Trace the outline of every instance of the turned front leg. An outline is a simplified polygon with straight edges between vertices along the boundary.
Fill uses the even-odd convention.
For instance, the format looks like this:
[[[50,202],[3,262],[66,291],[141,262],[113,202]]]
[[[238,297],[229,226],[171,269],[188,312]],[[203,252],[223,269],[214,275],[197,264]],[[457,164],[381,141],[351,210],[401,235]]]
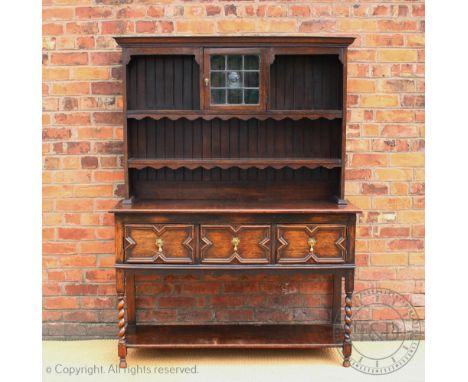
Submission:
[[[344,332],[343,353],[344,357],[343,366],[348,368],[350,365],[350,358],[352,351],[351,331],[352,317],[352,293],[346,293],[345,302]]]
[[[119,333],[118,334],[118,348],[119,364],[120,368],[127,368],[126,356],[127,354],[126,339],[126,318],[125,320],[126,289],[125,272],[121,269],[116,269],[116,286],[117,298],[118,320]],[[116,263],[124,263],[124,252],[122,244],[123,242],[123,235],[124,225],[122,219],[119,215],[115,215],[115,227]]]
[[[352,298],[354,282],[354,271],[345,277],[345,304],[344,329],[343,352],[344,359],[343,364],[344,367],[350,367],[350,359],[352,351],[352,342],[351,337],[352,327],[351,329],[352,321]]]
[[[119,329],[118,338],[119,336],[118,345],[118,355],[120,360],[119,365],[120,368],[127,368],[126,356],[127,354],[125,332],[126,332],[125,311],[125,298],[124,294],[118,294],[118,325]]]

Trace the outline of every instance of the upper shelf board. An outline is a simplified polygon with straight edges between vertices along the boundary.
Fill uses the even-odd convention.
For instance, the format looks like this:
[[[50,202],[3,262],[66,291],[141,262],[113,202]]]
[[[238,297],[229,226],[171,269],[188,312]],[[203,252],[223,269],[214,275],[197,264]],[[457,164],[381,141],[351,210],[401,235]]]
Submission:
[[[171,120],[175,120],[183,118],[190,120],[194,120],[200,118],[207,120],[217,119],[228,120],[234,118],[245,120],[253,119],[264,120],[268,119],[281,120],[286,119],[299,120],[304,118],[309,119],[318,119],[322,118],[330,120],[343,118],[343,114],[342,110],[298,110],[292,111],[272,110],[265,112],[254,113],[250,112],[242,112],[230,113],[226,112],[208,113],[204,111],[182,110],[127,110],[127,117],[139,120],[146,118],[151,118],[157,120],[167,118]]]
[[[323,167],[328,169],[341,168],[341,159],[327,158],[312,158],[308,159],[298,158],[283,158],[279,159],[273,158],[259,158],[227,159],[223,158],[209,159],[144,159],[130,158],[128,161],[128,168],[141,169],[148,167],[155,169],[168,168],[172,169],[185,168],[190,169],[203,168],[208,170],[215,168],[228,169],[233,167],[237,167],[243,169],[253,168],[264,169],[270,167],[277,169],[288,167],[294,169],[298,169],[302,167],[313,168]]]

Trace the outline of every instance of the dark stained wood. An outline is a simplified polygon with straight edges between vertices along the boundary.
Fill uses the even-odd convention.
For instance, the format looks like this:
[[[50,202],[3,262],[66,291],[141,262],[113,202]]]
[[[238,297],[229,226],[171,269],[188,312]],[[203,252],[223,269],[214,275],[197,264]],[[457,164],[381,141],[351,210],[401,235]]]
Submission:
[[[125,205],[120,202],[110,212],[118,214],[149,214],[172,213],[192,213],[196,214],[215,213],[227,213],[231,214],[242,213],[269,214],[286,214],[290,213],[299,214],[355,214],[361,211],[350,203],[344,206],[340,206],[331,202],[302,200],[298,201],[268,202],[261,202],[214,200],[193,200],[189,201],[179,200],[141,200],[129,205]]]
[[[121,367],[126,367],[127,349],[131,347],[180,348],[284,348],[343,347],[344,366],[350,366],[351,344],[352,295],[354,287],[356,216],[360,211],[345,200],[347,48],[355,39],[346,37],[283,36],[162,37],[119,37],[115,39],[122,48],[123,77],[125,198],[111,212],[115,213],[116,279],[118,317],[118,354]],[[287,272],[292,278],[299,272],[307,272],[312,278],[318,274],[330,275],[333,280],[331,323],[324,325],[195,325],[141,326],[136,322],[135,275],[205,272],[236,272],[246,274],[261,272]],[[209,73],[209,57],[213,54],[256,54],[261,56],[260,79],[260,101],[258,105],[210,105],[209,86],[204,85]],[[338,329],[342,291],[341,283],[343,278],[345,286],[344,327]]]
[[[123,238],[123,220],[121,215],[117,214],[115,214],[114,225],[114,232],[115,238]],[[122,243],[120,240],[115,240],[115,263],[122,263],[124,260],[124,251]],[[120,206],[125,206],[125,205],[122,201],[115,207]],[[122,281],[122,289],[124,286],[124,281]],[[128,206],[132,206],[134,205],[130,205]],[[121,275],[116,275],[119,276]]]
[[[267,264],[271,262],[271,227],[268,225],[242,225],[238,226],[232,225],[201,225],[200,230],[200,253],[201,263],[208,264]]]
[[[281,272],[285,272],[291,275],[295,272],[302,273],[306,272],[316,274],[335,274],[339,271],[354,269],[356,265],[350,264],[341,264],[339,270],[336,265],[326,264],[235,264],[197,264],[196,266],[179,264],[158,264],[124,263],[114,265],[118,269],[137,274],[154,274],[154,272],[161,274],[186,273],[209,272],[235,273],[237,272],[246,273],[271,272],[276,273]]]
[[[195,227],[192,225],[168,224],[160,225],[138,224],[127,224],[125,228],[124,248],[125,252],[125,261],[129,263],[194,263],[195,247],[194,245]]]
[[[128,111],[127,98],[127,87],[128,69],[125,64],[122,71],[123,73],[122,83],[123,105],[123,129],[124,151],[123,156],[124,178],[124,191],[125,199],[128,203],[132,196],[132,192],[129,178],[128,163],[129,140],[128,135],[128,130],[127,126],[128,120],[127,109]],[[123,56],[127,55],[123,52]]]
[[[259,158],[227,159],[223,158],[197,159],[143,159],[129,158],[127,167],[135,169],[143,169],[149,167],[156,169],[166,168],[173,169],[186,168],[192,170],[199,168],[210,169],[216,168],[227,169],[234,167],[245,169],[251,168],[264,169],[268,167],[279,169],[286,167],[293,169],[298,169],[302,167],[306,167],[312,169],[319,167],[323,167],[328,169],[341,168],[341,159],[317,158],[306,159],[288,158],[277,159],[271,158]]]
[[[333,347],[341,344],[343,336],[340,330],[334,329],[332,325],[203,325],[188,326],[184,325],[166,325],[162,326],[142,325],[140,326],[128,326],[127,331],[127,347],[144,348],[300,348]]]
[[[118,303],[117,307],[118,311],[118,323],[119,331],[118,338],[119,336],[118,345],[119,367],[126,368],[127,366],[126,358],[127,352],[126,326],[125,313],[125,294],[118,291],[117,300],[118,298]]]
[[[351,367],[350,358],[352,351],[352,342],[351,338],[352,324],[352,298],[354,287],[354,269],[346,274],[345,279],[345,308],[343,340],[343,357],[344,355],[343,366],[346,367]]]
[[[276,257],[278,263],[344,263],[346,260],[346,249],[347,245],[346,238],[346,225],[329,224],[313,225],[307,225],[297,224],[295,225],[277,225],[277,236],[278,243]]]
[[[125,284],[125,274],[124,270],[120,269],[116,269],[116,290],[117,294],[118,326],[119,329],[118,334],[118,341],[117,348],[119,359],[119,368],[127,368],[126,357],[127,353],[126,324],[126,316],[125,307],[126,303]],[[119,227],[119,233],[121,232]]]
[[[311,120],[323,118],[328,120],[339,119],[343,117],[342,110],[283,110],[270,110],[254,112],[247,110],[238,109],[235,113],[229,110],[223,110],[222,112],[215,110],[197,111],[199,110],[151,110],[128,110],[127,114],[129,118],[136,119],[151,118],[157,120],[165,118],[173,120],[184,118],[190,120],[194,120],[200,118],[207,120],[217,119],[228,120],[235,118],[243,120],[255,119],[260,120],[270,119],[279,120],[289,119],[296,120],[306,118]]]
[[[168,110],[172,109],[177,110],[194,110],[199,109],[200,105],[199,86],[200,81],[199,77],[200,69],[197,64],[193,55],[169,55],[136,56],[130,61],[127,67],[129,75],[127,82],[127,105],[128,109],[148,110]]]
[[[354,37],[309,36],[215,36],[194,36],[188,37],[184,36],[176,37],[169,36],[147,37],[139,36],[141,37],[115,37],[116,42],[121,46],[129,50],[133,48],[142,49],[149,47],[171,47],[178,50],[190,46],[221,47],[231,46],[234,47],[246,47],[251,46],[255,47],[272,46],[276,47],[281,46],[290,48],[294,46],[311,48],[316,47],[320,49],[346,47],[353,43]]]
[[[311,169],[302,167],[296,170],[284,168],[278,170],[268,167],[262,170],[254,168],[242,169],[232,167],[228,169],[215,169],[207,170],[200,168],[191,171],[184,168],[173,170],[166,168],[156,170],[149,168],[141,170],[131,169],[130,174],[134,187],[134,194],[139,200],[150,199],[197,200],[203,199],[214,200],[262,201],[311,200],[333,201],[331,196],[339,192],[339,168],[331,169],[319,168]],[[158,180],[157,184],[152,180],[155,176]],[[293,197],[290,189],[295,189]]]
[[[356,213],[348,206],[333,210],[333,206],[329,210],[329,214],[317,209],[300,210],[300,205],[305,206],[305,203],[279,205],[268,203],[246,203],[250,208],[242,209],[243,203],[231,204],[231,208],[238,206],[238,210],[215,208],[208,212],[207,201],[203,201],[203,204],[189,201],[184,205],[189,208],[176,209],[182,206],[170,203],[167,209],[162,208],[145,210],[144,207],[140,213],[137,209],[125,212],[121,211],[116,213],[124,217],[122,224],[186,224],[187,220],[194,224],[223,224],[228,223],[237,225],[248,224],[293,224],[299,221],[304,224],[340,224],[347,225],[349,234],[351,237],[353,220],[352,216]],[[230,204],[224,201],[217,204],[219,205]],[[327,206],[319,201],[318,206]],[[289,207],[280,213],[282,207]],[[123,241],[123,228],[120,236]],[[188,206],[194,204],[194,209]],[[337,206],[331,202],[329,205]]]
[[[337,55],[328,55],[306,54],[307,50],[305,48],[301,55],[295,54],[277,54],[275,60],[270,69],[270,83],[275,85],[270,87],[269,108],[279,110],[309,110],[318,109],[328,110],[341,109],[342,105],[343,67]]]
[[[209,120],[198,120],[196,124],[186,119],[171,120],[167,119],[155,120],[146,118],[142,120],[128,120],[129,160],[134,166],[135,160],[152,158],[159,159],[208,159],[212,158],[221,163],[223,159],[234,159],[247,161],[251,158],[273,160],[280,165],[283,161],[286,165],[293,158],[298,161],[317,158],[318,161],[330,159],[332,164],[341,164],[341,120],[327,121],[323,119],[313,120],[308,119],[280,121],[270,119],[264,120],[252,119],[246,120],[232,119],[228,121],[217,119]],[[193,141],[203,145],[203,150],[194,153]],[[226,147],[221,154],[221,146]],[[271,143],[267,138],[274,139]]]
[[[135,291],[135,276],[127,273],[125,276],[125,292],[127,308],[127,320],[128,324],[132,325],[136,324],[136,309],[135,302],[136,298]]]
[[[343,91],[342,95],[343,111],[342,125],[341,140],[341,147],[342,163],[346,163],[346,122],[347,100],[347,80],[346,82],[347,74],[347,55],[345,50],[341,48],[341,54],[343,65],[343,78],[344,78],[342,87]],[[338,195],[336,195],[339,203],[346,203],[345,198],[345,166],[343,166],[341,170],[341,177],[340,191]]]
[[[218,204],[233,202],[244,202],[267,203],[280,202],[291,200],[291,186],[298,187],[303,186],[294,195],[295,199],[302,199],[310,202],[319,201],[327,201],[326,197],[335,190],[337,190],[337,184],[333,182],[290,182],[289,186],[283,183],[270,181],[260,182],[219,182],[206,180],[203,182],[193,182],[186,183],[171,181],[163,182],[158,186],[151,182],[139,182],[135,190],[135,194],[142,200],[153,198],[163,201],[173,201],[175,197],[189,201],[197,202],[203,196]],[[210,203],[204,205],[209,208]],[[241,186],[242,192],[238,193]]]

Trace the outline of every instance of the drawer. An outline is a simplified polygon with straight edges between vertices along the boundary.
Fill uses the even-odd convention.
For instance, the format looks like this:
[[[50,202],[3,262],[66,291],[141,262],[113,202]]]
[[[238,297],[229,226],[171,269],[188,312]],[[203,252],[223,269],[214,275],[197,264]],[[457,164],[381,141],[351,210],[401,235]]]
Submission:
[[[168,264],[193,263],[195,251],[194,236],[195,229],[194,225],[172,224],[162,225],[154,224],[131,224],[125,225],[124,244],[125,261],[128,263],[164,263]]]
[[[226,264],[266,264],[271,262],[271,225],[201,225],[200,236],[200,247],[201,263]]]
[[[276,259],[277,263],[297,264],[316,263],[344,263],[346,260],[346,241],[347,243],[346,234],[347,230],[346,225],[325,224],[309,225],[302,224],[302,225],[295,224],[293,225],[276,225],[277,242]]]

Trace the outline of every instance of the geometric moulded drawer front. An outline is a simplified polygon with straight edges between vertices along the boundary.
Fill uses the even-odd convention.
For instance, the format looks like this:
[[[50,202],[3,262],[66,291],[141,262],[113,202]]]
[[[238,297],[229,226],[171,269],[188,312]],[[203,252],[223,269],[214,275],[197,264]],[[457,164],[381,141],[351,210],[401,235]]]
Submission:
[[[344,263],[346,260],[346,225],[325,224],[311,225],[277,225],[277,238],[278,242],[276,254],[277,263],[299,264],[328,263]]]
[[[266,264],[270,263],[271,255],[271,227],[268,225],[202,225],[200,232],[200,247],[201,262],[210,264]]]
[[[171,264],[189,264],[194,262],[194,232],[195,230],[193,225],[172,224],[130,224],[125,226],[124,249],[126,263],[148,263]]]

